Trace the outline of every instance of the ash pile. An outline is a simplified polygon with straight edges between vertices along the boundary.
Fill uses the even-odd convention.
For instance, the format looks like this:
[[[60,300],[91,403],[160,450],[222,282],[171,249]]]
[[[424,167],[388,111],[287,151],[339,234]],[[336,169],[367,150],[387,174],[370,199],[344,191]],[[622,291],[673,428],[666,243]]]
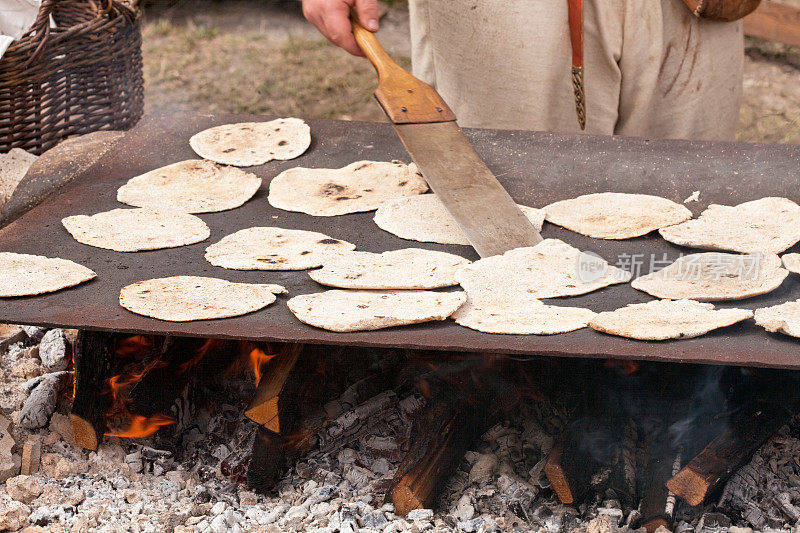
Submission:
[[[0,448],[0,530],[23,531],[331,532],[465,531],[700,532],[791,530],[800,520],[800,429],[795,418],[796,373],[608,361],[520,360],[482,354],[448,354],[322,346],[297,346],[117,335],[87,338],[84,332],[0,325]],[[103,367],[90,353],[114,355],[103,373],[81,373],[82,366]]]

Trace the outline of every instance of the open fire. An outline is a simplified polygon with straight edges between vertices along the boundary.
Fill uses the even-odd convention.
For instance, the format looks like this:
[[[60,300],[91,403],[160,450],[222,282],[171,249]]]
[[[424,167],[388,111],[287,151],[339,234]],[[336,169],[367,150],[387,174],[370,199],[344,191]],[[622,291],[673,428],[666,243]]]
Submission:
[[[252,448],[235,450],[221,462],[221,475],[259,490],[273,490],[285,472],[304,457],[320,457],[355,442],[368,430],[381,427],[399,441],[401,447],[371,452],[399,461],[391,482],[381,489],[399,514],[433,506],[449,491],[464,456],[487,430],[498,432],[498,444],[515,458],[503,467],[515,479],[546,480],[535,492],[550,491],[564,503],[574,505],[590,516],[612,504],[617,521],[652,531],[692,515],[704,501],[714,501],[730,476],[772,435],[794,418],[796,381],[794,373],[617,361],[517,360],[495,354],[451,354],[219,340],[175,339],[154,336],[81,333],[98,339],[78,341],[78,347],[94,346],[95,353],[77,352],[76,406],[84,405],[79,396],[86,395],[106,406],[95,433],[134,438],[149,437],[165,426],[173,427],[160,440],[178,440],[192,421],[175,413],[175,402],[187,396],[187,389],[219,391],[222,382],[237,383],[242,415],[251,421],[251,435],[240,440]],[[124,369],[106,378],[100,392],[80,378],[81,367],[99,354],[113,354],[106,367]],[[530,423],[537,446],[520,449],[497,428],[522,415]],[[415,406],[399,411],[414,422],[403,432],[387,413],[397,408],[400,391],[417,398]],[[193,400],[208,408],[222,399],[194,394]],[[73,419],[89,420],[73,407]],[[246,426],[232,420],[233,433]]]

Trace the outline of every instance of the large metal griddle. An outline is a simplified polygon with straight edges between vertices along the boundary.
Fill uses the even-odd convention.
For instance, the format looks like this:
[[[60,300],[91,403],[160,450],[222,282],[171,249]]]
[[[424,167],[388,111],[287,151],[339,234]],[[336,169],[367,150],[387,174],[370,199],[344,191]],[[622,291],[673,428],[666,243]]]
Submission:
[[[87,284],[47,295],[0,300],[0,322],[140,333],[461,351],[483,351],[509,354],[615,358],[793,368],[800,368],[800,339],[765,332],[750,321],[694,339],[651,342],[630,340],[585,329],[572,333],[548,336],[487,335],[446,321],[370,332],[334,333],[301,324],[288,310],[283,295],[270,307],[244,316],[221,320],[173,323],[132,314],[118,305],[118,294],[121,287],[143,279],[183,274],[213,276],[239,282],[268,282],[286,285],[290,296],[323,290],[303,272],[242,272],[213,267],[202,258],[206,246],[231,233],[250,226],[267,225],[319,231],[357,244],[360,250],[376,252],[412,246],[443,250],[478,259],[472,248],[405,241],[381,230],[372,222],[373,212],[324,218],[276,210],[265,201],[270,178],[292,166],[339,167],[360,159],[410,160],[389,124],[322,120],[310,121],[313,143],[305,155],[291,161],[275,161],[250,169],[265,180],[260,192],[244,206],[227,212],[198,215],[212,228],[207,242],[179,248],[127,254],[93,248],[75,242],[59,223],[63,216],[94,213],[120,207],[115,198],[117,188],[133,176],[173,162],[196,157],[188,145],[189,136],[205,128],[229,122],[267,120],[271,117],[234,115],[182,115],[150,116],[125,135],[112,150],[64,189],[0,231],[0,250],[68,258],[93,269],[99,276]],[[582,135],[565,135],[512,131],[472,130],[466,132],[492,171],[519,203],[540,207],[550,202],[592,192],[611,191],[654,194],[681,201],[700,189],[700,202],[687,204],[697,214],[710,203],[734,204],[774,194],[800,202],[800,146],[652,140]],[[546,223],[542,236],[559,238],[583,250],[594,251],[614,264],[621,254],[642,254],[645,263],[643,273],[649,271],[651,255],[659,265],[693,251],[674,246],[653,235],[625,241],[593,240]],[[629,303],[650,301],[650,297],[624,284],[579,297],[549,300],[553,304],[586,306],[596,311],[612,310]],[[718,305],[757,308],[800,298],[800,276],[792,274],[780,288],[769,295]]]

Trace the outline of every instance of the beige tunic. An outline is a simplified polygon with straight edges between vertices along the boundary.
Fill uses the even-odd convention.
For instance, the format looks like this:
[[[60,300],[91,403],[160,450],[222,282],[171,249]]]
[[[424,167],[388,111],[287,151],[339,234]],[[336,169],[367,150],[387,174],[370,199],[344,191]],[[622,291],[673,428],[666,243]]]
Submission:
[[[587,109],[587,133],[632,135],[649,137],[730,140],[734,136],[741,96],[743,60],[743,36],[741,22],[723,23],[696,19],[681,0],[585,0],[584,56]],[[461,126],[572,132],[579,132],[571,85],[571,59],[566,0],[410,0],[414,74],[433,84],[456,113]]]

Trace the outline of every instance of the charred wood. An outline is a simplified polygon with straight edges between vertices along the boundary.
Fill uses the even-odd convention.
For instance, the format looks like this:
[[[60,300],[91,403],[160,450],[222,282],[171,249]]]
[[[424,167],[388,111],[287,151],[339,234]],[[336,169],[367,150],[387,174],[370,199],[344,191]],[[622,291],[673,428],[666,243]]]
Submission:
[[[109,396],[103,394],[106,381],[111,377],[111,370],[114,362],[113,343],[114,333],[81,330],[76,339],[74,360],[75,380],[74,399],[70,416],[77,445],[90,450],[97,450],[106,426],[105,414],[110,404]]]
[[[693,506],[701,504],[711,492],[737,469],[746,463],[757,449],[784,424],[794,415],[793,410],[777,402],[755,401],[744,407],[731,421],[730,425],[716,437],[696,456],[674,476],[668,481],[667,486],[672,492]]]
[[[248,418],[275,433],[279,433],[281,428],[280,419],[278,409],[279,396],[290,373],[296,362],[302,348],[302,344],[285,344],[278,349],[278,353],[261,366],[259,372],[260,378],[256,392],[250,405],[245,414]]]

